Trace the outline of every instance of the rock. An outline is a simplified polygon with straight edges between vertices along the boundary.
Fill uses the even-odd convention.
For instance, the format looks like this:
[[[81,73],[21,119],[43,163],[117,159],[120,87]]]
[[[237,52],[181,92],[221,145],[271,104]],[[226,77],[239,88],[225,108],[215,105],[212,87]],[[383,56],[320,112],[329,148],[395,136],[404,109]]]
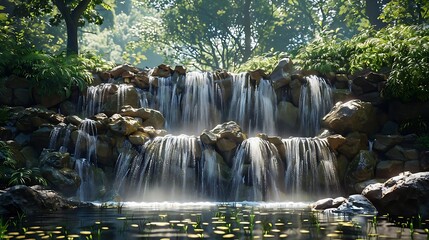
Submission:
[[[96,150],[97,157],[97,161],[102,164],[108,166],[113,166],[114,168],[114,161],[117,160],[113,158],[113,145],[111,140],[109,136],[103,135],[99,135],[97,138],[96,146],[97,152]]]
[[[123,64],[125,65],[120,65],[115,67],[111,70],[109,72],[110,76],[114,78],[118,78],[118,77],[122,76],[123,73],[126,72],[136,73],[140,71],[135,67],[127,64]]]
[[[152,74],[150,75],[154,76],[163,77],[168,77],[172,74],[173,70],[170,67],[170,66],[163,64],[162,64],[157,67],[154,68]]]
[[[354,132],[347,135],[345,143],[338,147],[338,152],[344,155],[349,159],[351,159],[356,156],[359,152],[360,150],[364,150],[368,149],[367,145],[368,141],[367,137],[365,134],[361,134],[357,132]]]
[[[376,135],[374,140],[374,144],[373,149],[384,153],[394,146],[402,142],[403,141],[403,137],[399,135]]]
[[[22,147],[23,147],[29,144],[31,136],[30,134],[19,133],[14,139],[14,141]]]
[[[34,89],[33,87],[33,96],[36,103],[45,107],[48,108],[52,107],[66,100],[69,96],[66,91],[62,91],[54,93],[52,93],[49,95],[45,94],[41,94],[38,90],[40,88],[35,87]]]
[[[361,182],[373,178],[375,173],[375,169],[377,162],[376,157],[374,153],[366,150],[361,150],[359,153],[348,166],[345,178],[347,186],[352,189],[357,182]]]
[[[120,118],[113,121],[114,122],[109,123],[109,128],[112,132],[125,136],[127,136],[137,131],[137,129],[141,126],[140,122],[135,119],[131,117],[120,117]]]
[[[133,144],[136,145],[142,145],[146,143],[150,139],[150,135],[147,133],[138,131],[128,136],[129,141]]]
[[[138,87],[142,89],[146,89],[150,87],[149,79],[147,71],[141,71],[136,74],[134,78],[134,84]]]
[[[376,114],[376,109],[369,103],[363,102],[359,100],[352,100],[344,103],[339,102],[335,105],[331,111],[322,119],[322,126],[334,132],[346,135],[347,133],[356,131],[371,134],[375,133],[378,129],[378,126]]]
[[[373,215],[377,215],[378,213],[377,209],[374,206],[365,196],[358,194],[354,195],[352,195],[348,197],[347,201],[343,202],[339,207],[335,208],[326,209],[323,213],[335,213],[339,214],[356,215],[368,214]]]
[[[26,167],[31,168],[39,166],[39,158],[38,154],[34,148],[30,146],[24,146],[20,151],[26,161]]]
[[[175,72],[179,74],[180,75],[185,75],[186,73],[186,67],[180,65],[176,65],[174,71]]]
[[[299,109],[296,107],[290,102],[285,101],[281,101],[277,106],[277,120],[280,125],[292,130],[296,130],[298,125],[298,123]]]
[[[45,126],[38,129],[31,134],[31,138],[30,142],[33,147],[35,147],[36,150],[40,151],[44,148],[48,148],[49,145],[50,135],[52,128],[53,127],[49,127]]]
[[[30,81],[25,78],[21,77],[19,77],[13,74],[6,78],[5,85],[5,87],[13,89],[21,88],[22,89],[27,89],[31,87],[31,85]]]
[[[352,87],[352,90],[355,95],[358,96],[366,93],[379,91],[378,90],[377,84],[373,83],[369,81],[364,77],[362,76],[360,76],[352,80],[353,84],[353,85],[357,86],[360,90],[361,91],[356,92],[355,88]]]
[[[381,133],[381,134],[388,135],[398,135],[399,133],[399,125],[396,123],[392,121],[388,121],[382,126]]]
[[[348,89],[332,89],[333,93],[333,102],[346,102],[356,98],[354,96]]]
[[[60,111],[63,115],[67,116],[71,115],[75,115],[78,114],[77,108],[75,104],[72,102],[67,100],[59,104]]]
[[[349,161],[344,155],[340,154],[341,155],[337,156],[336,161],[334,161],[334,163],[338,178],[339,182],[343,182],[344,179],[346,174],[349,162]]]
[[[298,79],[293,79],[290,84],[292,100],[292,102],[295,106],[299,107],[299,104],[301,92],[301,85],[302,85],[300,80]]]
[[[238,144],[234,141],[226,138],[222,138],[216,141],[216,145],[219,150],[220,151],[225,152],[230,151],[236,148]]]
[[[145,108],[134,108],[131,106],[127,105],[122,107],[120,111],[120,115],[123,116],[138,117],[142,119],[143,121],[142,125],[145,127],[152,126],[156,129],[163,128],[165,121],[164,117],[163,116],[159,111],[151,109]]]
[[[372,179],[368,180],[361,182],[355,184],[354,189],[356,192],[360,192],[360,194],[363,190],[364,189],[368,186],[372,184],[379,183],[381,183],[385,181],[387,179]]]
[[[404,162],[404,171],[408,171],[412,173],[416,173],[420,171],[420,161],[418,160],[410,160],[412,161],[408,161]]]
[[[310,205],[311,208],[315,210],[324,210],[330,208],[336,208],[343,204],[343,203],[347,201],[347,199],[343,197],[338,197],[334,199],[332,198],[327,198],[319,200],[311,204]]]
[[[389,160],[385,161],[382,161],[377,164],[376,171],[376,177],[379,178],[384,178],[386,179],[397,175],[402,172],[403,172],[404,168],[404,162],[399,160]]]
[[[217,138],[216,134],[212,133],[212,132],[205,130],[204,130],[202,134],[200,136],[201,141],[205,144],[212,145],[216,144]]]
[[[414,217],[419,215],[423,218],[429,217],[429,172],[423,172],[412,174],[409,171],[391,178],[382,184],[374,184],[370,185],[363,190],[362,194],[368,198],[377,208],[382,214],[388,213],[393,216]]]
[[[415,149],[406,149],[398,145],[396,145],[386,153],[386,155],[389,159],[405,161],[412,160],[417,160],[419,156],[419,154],[417,150]]]
[[[42,189],[38,186],[29,187],[22,185],[18,185],[7,189],[0,194],[0,215],[15,215],[19,213],[23,213],[27,215],[31,215],[39,213],[43,213],[56,211],[61,209],[72,208],[78,206],[85,206],[82,204],[70,201],[64,198],[56,192],[50,190],[46,190]]]
[[[429,102],[415,102],[403,103],[399,101],[389,101],[389,119],[390,119],[400,124],[420,118],[427,119],[429,118]]]
[[[256,69],[258,70],[254,70],[249,72],[250,78],[250,79],[252,82],[254,81],[256,85],[259,85],[259,82],[264,79],[267,79],[267,74],[265,74],[265,72],[261,69]]]
[[[31,93],[30,89],[26,88],[16,88],[18,89],[14,89],[14,93],[13,104],[15,106],[27,106],[31,105],[32,101]]]
[[[50,166],[46,165],[41,168],[41,173],[43,177],[47,180],[49,186],[51,186],[54,190],[58,191],[67,196],[75,196],[76,193],[81,183],[81,180],[77,172],[68,168],[64,168],[60,169]]]
[[[155,129],[154,127],[150,126],[146,127],[144,127],[137,129],[140,131],[142,131],[148,134],[149,134],[150,138],[154,138],[159,136],[163,136],[167,135],[167,131],[163,129]]]
[[[326,138],[327,141],[332,151],[335,151],[341,146],[348,141],[347,140],[347,139],[342,136],[343,135],[336,134],[335,135],[331,135]]]
[[[13,106],[13,90],[11,89],[7,89],[4,91],[0,94],[0,104],[2,105],[9,106]]]
[[[53,167],[58,169],[65,168],[69,168],[70,166],[70,154],[66,152],[67,153],[48,151],[50,150],[45,150],[41,153],[40,160],[40,164],[43,168],[43,166],[48,166]]]

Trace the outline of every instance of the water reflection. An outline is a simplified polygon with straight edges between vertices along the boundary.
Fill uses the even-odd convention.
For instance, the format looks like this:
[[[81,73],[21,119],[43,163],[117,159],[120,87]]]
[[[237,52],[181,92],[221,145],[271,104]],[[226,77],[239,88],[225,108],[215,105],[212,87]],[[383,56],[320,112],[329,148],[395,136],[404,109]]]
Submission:
[[[171,202],[155,203],[139,203],[135,202],[117,203],[96,203],[96,208],[66,210],[54,213],[28,217],[23,220],[12,219],[7,231],[1,239],[13,238],[52,239],[180,239],[196,238],[217,239],[229,238],[236,239],[264,239],[268,238],[309,239],[427,239],[428,235],[422,229],[426,229],[429,222],[415,219],[413,228],[410,228],[410,219],[390,219],[386,217],[331,215],[311,211],[306,203],[289,202],[275,203],[247,202],[218,203],[212,202],[178,203]]]

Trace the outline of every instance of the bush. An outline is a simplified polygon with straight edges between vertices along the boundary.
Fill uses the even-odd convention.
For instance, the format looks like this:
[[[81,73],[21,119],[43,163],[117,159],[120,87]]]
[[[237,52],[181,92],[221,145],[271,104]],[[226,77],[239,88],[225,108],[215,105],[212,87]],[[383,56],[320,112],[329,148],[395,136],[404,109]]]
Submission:
[[[299,64],[298,68],[312,70],[316,70],[322,73],[335,72],[349,72],[353,73],[358,71],[367,69],[378,72],[384,72],[388,73],[388,78],[386,86],[383,92],[384,98],[392,98],[399,99],[403,101],[425,101],[429,100],[429,56],[429,29],[419,26],[407,26],[399,25],[385,28],[377,32],[373,31],[369,31],[363,32],[348,40],[341,39],[336,33],[331,31],[323,33],[298,51],[295,63]]]
[[[272,53],[267,53],[261,56],[256,56],[252,57],[235,70],[237,71],[235,72],[246,72],[255,70],[260,69],[264,71],[265,73],[270,74],[274,69],[277,65],[278,61],[287,56],[287,54],[282,52],[270,52]]]
[[[17,164],[13,157],[12,151],[5,141],[0,141],[0,188],[4,188],[8,186],[21,185],[32,185],[36,184],[47,185],[47,181],[42,177],[38,168],[17,168]]]

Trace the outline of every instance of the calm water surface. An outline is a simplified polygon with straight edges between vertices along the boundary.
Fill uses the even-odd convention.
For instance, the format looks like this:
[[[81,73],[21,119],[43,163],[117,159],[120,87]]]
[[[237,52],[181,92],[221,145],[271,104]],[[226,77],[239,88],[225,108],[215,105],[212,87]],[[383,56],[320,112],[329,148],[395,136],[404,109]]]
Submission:
[[[429,239],[428,234],[423,230],[429,226],[427,221],[416,219],[411,227],[409,219],[401,218],[393,220],[386,217],[360,216],[329,215],[316,212],[311,212],[305,203],[257,203],[253,202],[225,203],[139,203],[127,202],[121,203],[119,208],[117,203],[96,203],[97,207],[89,209],[78,209],[68,210],[21,219],[12,219],[2,239],[188,239],[192,238],[219,239],[321,239]]]

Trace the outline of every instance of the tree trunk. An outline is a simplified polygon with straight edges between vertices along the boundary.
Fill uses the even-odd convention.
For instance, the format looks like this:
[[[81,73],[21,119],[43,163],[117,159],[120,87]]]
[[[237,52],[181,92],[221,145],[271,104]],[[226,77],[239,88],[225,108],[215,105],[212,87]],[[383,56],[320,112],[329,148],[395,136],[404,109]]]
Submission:
[[[245,0],[244,7],[243,5],[244,29],[245,45],[243,57],[243,62],[247,61],[250,57],[251,53],[251,19],[250,14],[251,0]]]
[[[365,12],[371,24],[374,28],[374,29],[378,30],[386,26],[387,24],[383,22],[378,18],[382,12],[383,5],[389,1],[383,0],[365,0],[366,5],[365,6]]]
[[[76,20],[70,18],[68,19],[66,18],[67,38],[67,56],[73,55],[77,55],[79,47],[78,46],[78,28],[77,21],[74,21]]]

